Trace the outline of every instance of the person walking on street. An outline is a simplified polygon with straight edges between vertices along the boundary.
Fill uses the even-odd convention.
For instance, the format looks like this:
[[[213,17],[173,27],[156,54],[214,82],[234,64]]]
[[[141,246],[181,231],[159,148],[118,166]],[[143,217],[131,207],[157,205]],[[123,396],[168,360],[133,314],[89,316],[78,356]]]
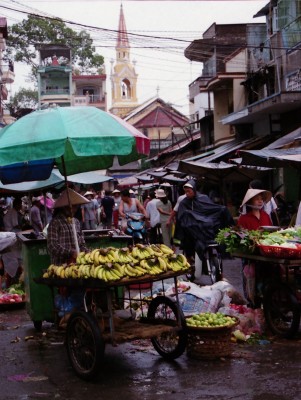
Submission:
[[[36,235],[40,235],[38,234],[43,231],[43,225],[41,217],[40,206],[41,206],[40,203],[41,197],[33,197],[32,200],[32,206],[30,210],[30,219],[31,225]]]
[[[110,195],[111,191],[105,191],[105,195],[101,203],[101,211],[103,227],[105,229],[111,229],[112,227],[112,218],[114,206],[115,203],[113,198]]]
[[[186,196],[180,203],[177,215],[177,223],[179,226],[179,239],[180,237],[182,247],[189,261],[193,263],[194,254],[197,253],[198,257],[202,259],[207,243],[215,239],[215,237],[219,229],[234,225],[233,219],[227,207],[213,203],[207,195],[197,192],[196,187],[196,182],[193,180],[187,182],[184,186]]]
[[[89,191],[87,191],[84,195],[84,197],[88,199],[88,203],[82,205],[81,207],[82,215],[83,229],[86,230],[94,230],[96,229],[97,217],[97,210],[94,201],[92,201],[93,197],[93,192]]]
[[[156,197],[155,191],[153,190],[149,192],[150,201],[147,203],[146,208],[146,212],[150,227],[149,234],[149,239],[151,244],[158,243],[159,243],[159,235],[158,235],[160,220],[160,216],[159,212],[157,208],[157,204],[159,200]]]
[[[119,207],[121,200],[120,190],[116,189],[112,191],[114,203],[113,214],[113,220],[114,228],[117,229],[118,229],[119,221]]]
[[[167,196],[164,190],[159,188],[156,192],[156,196],[159,201],[158,202],[156,206],[160,214],[160,220],[161,228],[163,243],[169,247],[171,247],[171,235],[172,237],[171,225],[167,224],[167,223],[172,211],[172,206],[170,200],[168,200]]]

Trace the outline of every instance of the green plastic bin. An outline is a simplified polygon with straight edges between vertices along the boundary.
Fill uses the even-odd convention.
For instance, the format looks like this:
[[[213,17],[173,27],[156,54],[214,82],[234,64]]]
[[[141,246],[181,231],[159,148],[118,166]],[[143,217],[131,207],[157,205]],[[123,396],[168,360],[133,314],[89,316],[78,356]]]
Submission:
[[[26,298],[26,309],[33,322],[36,329],[40,330],[42,326],[42,322],[45,321],[53,322],[55,319],[52,290],[48,286],[36,283],[34,279],[43,276],[43,270],[47,269],[50,264],[50,258],[47,249],[47,243],[46,239],[32,239],[29,234],[17,234],[18,238],[22,244],[22,255],[24,271],[24,278]]]

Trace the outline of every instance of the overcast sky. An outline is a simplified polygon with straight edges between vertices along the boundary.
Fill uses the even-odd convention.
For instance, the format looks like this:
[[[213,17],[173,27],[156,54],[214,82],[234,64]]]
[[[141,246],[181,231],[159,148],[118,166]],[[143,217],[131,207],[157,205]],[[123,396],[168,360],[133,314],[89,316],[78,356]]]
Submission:
[[[204,31],[214,22],[219,24],[236,23],[254,23],[265,22],[264,18],[252,18],[268,1],[246,0],[218,1],[214,0],[190,1],[177,0],[171,1],[123,0],[122,3],[131,46],[131,59],[136,61],[136,71],[139,75],[137,88],[139,104],[156,95],[159,86],[159,95],[163,100],[173,103],[179,111],[188,114],[188,85],[201,74],[202,67],[200,63],[191,62],[184,57],[184,50],[192,40],[201,38]],[[115,0],[8,0],[0,0],[0,15],[6,17],[9,25],[19,22],[26,18],[26,12],[42,15],[55,16],[67,21],[77,23],[71,25],[72,29],[86,29],[94,40],[97,52],[105,57],[106,71],[109,79],[111,65],[110,60],[115,58],[115,49],[121,0]],[[16,81],[10,86],[11,93],[15,93],[20,87],[31,86],[26,81],[26,68],[16,65]],[[109,106],[111,106],[110,88],[110,80],[107,78],[107,90],[109,97]]]

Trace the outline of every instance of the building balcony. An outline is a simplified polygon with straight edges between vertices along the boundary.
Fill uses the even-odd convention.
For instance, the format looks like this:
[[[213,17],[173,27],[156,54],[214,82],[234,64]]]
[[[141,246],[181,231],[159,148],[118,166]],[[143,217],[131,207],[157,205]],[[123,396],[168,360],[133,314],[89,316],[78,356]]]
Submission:
[[[92,106],[105,110],[106,106],[106,99],[105,95],[98,95],[90,94],[88,95],[74,95],[72,99],[72,104],[75,106]]]
[[[43,103],[48,103],[46,102],[53,103],[67,103],[71,104],[71,97],[70,90],[66,88],[67,89],[58,89],[52,88],[50,89],[42,90],[40,96],[40,101]]]
[[[55,96],[64,95],[66,98],[66,96],[70,96],[70,92],[69,88],[46,88],[46,90],[41,90],[41,96]]]

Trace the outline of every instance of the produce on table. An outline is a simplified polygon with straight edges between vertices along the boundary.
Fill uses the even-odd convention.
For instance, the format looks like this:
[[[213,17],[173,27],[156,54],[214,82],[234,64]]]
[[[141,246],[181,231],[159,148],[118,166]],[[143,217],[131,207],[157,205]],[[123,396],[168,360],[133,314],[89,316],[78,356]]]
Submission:
[[[8,288],[0,292],[0,304],[6,304],[19,303],[24,302],[25,291],[24,290],[24,284],[22,283],[18,283],[12,285]]]
[[[231,327],[237,324],[237,319],[234,317],[228,316],[218,312],[216,313],[211,313],[208,312],[204,313],[196,314],[186,319],[186,322],[188,327],[192,327],[199,328],[199,327],[206,328],[216,328]]]
[[[183,254],[175,254],[172,249],[163,244],[152,245],[146,246],[141,244],[137,244],[130,249],[129,247],[117,249],[112,247],[95,249],[88,253],[81,252],[76,259],[76,263],[58,266],[51,264],[43,275],[43,278],[59,277],[60,278],[94,278],[102,280],[106,282],[115,281],[125,278],[134,278],[141,277],[145,275],[157,275],[171,271],[175,272],[188,270],[191,267],[186,258]]]
[[[23,296],[19,294],[2,293],[1,295],[0,293],[0,304],[5,304],[20,303],[24,301]]]
[[[256,230],[250,230],[244,229],[240,227],[233,227],[231,228],[226,228],[219,230],[219,231],[215,239],[217,243],[225,246],[226,252],[232,253],[239,250],[240,251],[248,253],[252,253],[255,251],[258,240],[262,237],[264,231]]]
[[[7,289],[8,293],[13,294],[25,295],[24,284],[25,283],[16,283],[18,284],[13,284]]]
[[[258,240],[258,243],[265,246],[278,246],[288,248],[297,249],[301,249],[301,228],[294,229],[292,228],[289,228],[274,232],[273,232],[263,236],[262,238]]]
[[[290,228],[284,229],[274,232],[269,232],[262,230],[248,230],[238,227],[234,227],[232,228],[224,228],[219,231],[216,237],[216,241],[220,244],[225,246],[225,250],[230,253],[237,251],[245,252],[248,253],[256,251],[258,245],[273,246],[278,246],[287,248],[300,249],[301,247],[301,228]]]

